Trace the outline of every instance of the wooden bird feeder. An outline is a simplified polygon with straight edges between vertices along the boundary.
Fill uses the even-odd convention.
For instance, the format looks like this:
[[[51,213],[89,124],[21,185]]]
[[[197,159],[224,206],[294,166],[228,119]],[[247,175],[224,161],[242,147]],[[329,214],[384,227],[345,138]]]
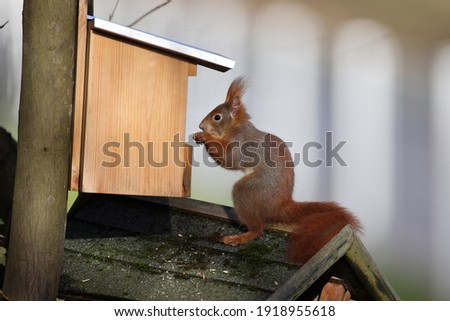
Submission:
[[[158,288],[167,287],[171,279],[176,279],[177,296],[181,285],[185,290],[184,299],[209,299],[212,292],[222,299],[236,299],[238,293],[247,299],[290,300],[300,299],[339,300],[398,300],[399,298],[350,226],[345,227],[303,266],[289,265],[280,260],[276,244],[282,244],[286,228],[271,224],[270,229],[284,232],[267,238],[271,244],[265,248],[264,240],[254,240],[266,250],[254,261],[258,269],[251,268],[252,263],[238,264],[242,259],[242,252],[225,247],[219,251],[217,241],[206,230],[220,229],[220,221],[225,229],[228,222],[238,222],[232,208],[179,197],[188,196],[190,192],[190,148],[184,145],[187,91],[187,78],[195,75],[198,64],[224,72],[233,67],[235,63],[225,57],[95,18],[87,19],[87,0],[80,0],[79,27],[73,132],[71,190],[83,192],[68,213],[68,217],[95,223],[95,231],[104,224],[109,233],[111,228],[124,229],[124,220],[110,219],[115,215],[129,215],[131,232],[149,235],[145,238],[136,238],[136,242],[146,241],[142,248],[148,248],[152,241],[158,244],[166,238],[165,250],[158,251],[157,260],[153,260],[154,252],[139,256],[129,255],[129,250],[113,259],[104,250],[109,244],[98,243],[107,257],[102,262],[110,265],[125,259],[130,266],[154,267],[154,271],[145,270],[137,285],[131,284],[131,291],[117,290],[126,299],[160,299]],[[93,264],[81,264],[76,254],[74,266],[78,274],[81,268],[99,282],[105,281],[109,296],[112,288],[109,278],[99,277],[99,269],[90,270]],[[103,290],[94,282],[68,282],[63,286],[76,293]],[[177,247],[178,263],[161,267],[162,252],[168,249],[168,256],[173,257],[171,246]],[[71,252],[87,250],[85,246],[77,249],[78,231],[71,231],[76,237],[67,246],[72,247]],[[222,264],[236,271],[231,275],[215,272],[216,266]],[[104,196],[89,193],[125,194],[140,195],[131,197]],[[157,273],[169,273],[180,276],[165,280]],[[204,253],[205,257],[191,255],[193,247]],[[208,269],[209,256],[215,256],[217,261]],[[158,284],[162,279],[164,283],[148,291],[148,284]],[[139,284],[145,286],[146,290],[132,293]],[[135,219],[153,223],[136,224]],[[65,274],[70,273],[71,265],[66,265]],[[226,284],[225,291],[217,291],[222,284]],[[117,254],[118,248],[114,248],[111,255]],[[170,196],[148,198],[142,196]],[[137,261],[145,257],[145,264]],[[89,248],[88,253],[91,257],[93,249]],[[183,255],[184,248],[190,255]],[[197,290],[191,291],[194,283]],[[88,288],[95,283],[95,289]]]
[[[183,197],[190,196],[191,147],[185,144],[185,129],[188,77],[196,75],[197,64],[223,72],[234,67],[234,62],[226,57],[93,17],[86,19],[87,15],[80,11],[79,25],[74,114],[70,190],[78,192]]]

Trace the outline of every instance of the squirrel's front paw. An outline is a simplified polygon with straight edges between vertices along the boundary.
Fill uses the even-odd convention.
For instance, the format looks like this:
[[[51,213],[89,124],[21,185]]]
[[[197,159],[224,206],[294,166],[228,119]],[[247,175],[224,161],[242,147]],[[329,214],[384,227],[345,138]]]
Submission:
[[[193,136],[194,141],[198,144],[202,144],[205,143],[206,139],[205,138],[205,133],[203,132],[196,132],[198,133],[194,133]]]

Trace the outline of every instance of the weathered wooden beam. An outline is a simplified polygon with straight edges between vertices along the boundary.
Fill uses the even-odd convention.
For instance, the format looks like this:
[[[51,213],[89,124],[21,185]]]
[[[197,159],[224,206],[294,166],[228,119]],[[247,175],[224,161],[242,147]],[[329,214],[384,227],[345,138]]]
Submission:
[[[322,275],[341,258],[343,257],[350,248],[354,239],[354,234],[353,230],[350,226],[346,226],[329,242],[297,271],[292,277],[278,288],[267,300],[294,300],[300,296],[304,292]]]
[[[192,213],[210,218],[213,218],[234,223],[238,223],[239,221],[233,208],[228,206],[210,203],[189,198],[159,197],[131,196],[130,197],[151,202],[155,204],[167,206],[176,209]],[[267,229],[280,232],[287,233],[292,231],[292,227],[286,224],[268,224]]]
[[[347,261],[363,284],[370,295],[376,300],[400,300],[400,299],[387,280],[367,250],[359,239],[355,236],[352,246],[346,254],[345,257]]]

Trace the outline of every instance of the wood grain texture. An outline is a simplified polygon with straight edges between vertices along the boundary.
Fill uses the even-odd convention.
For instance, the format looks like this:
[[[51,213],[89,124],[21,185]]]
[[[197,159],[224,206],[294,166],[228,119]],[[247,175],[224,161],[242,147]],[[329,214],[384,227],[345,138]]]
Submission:
[[[82,124],[83,114],[85,77],[86,59],[87,33],[87,16],[88,0],[79,0],[78,13],[77,38],[76,68],[74,100],[72,127],[72,142],[71,167],[69,189],[73,191],[79,191],[80,162],[82,140]]]
[[[332,277],[329,281],[323,288],[321,292],[319,297],[319,301],[350,301],[351,295],[346,286],[344,281],[340,279]]]
[[[308,261],[286,282],[277,289],[268,300],[294,300],[300,296],[305,291],[322,275],[348,251],[352,244],[354,239],[354,233],[351,227],[347,224],[339,233]]]
[[[82,149],[81,190],[85,192],[142,195],[179,196],[190,196],[190,183],[186,178],[190,176],[190,155],[189,146],[184,145],[188,77],[195,72],[195,66],[184,61],[158,53],[141,46],[122,41],[106,35],[90,31],[90,40],[88,60],[87,89],[85,112],[84,145]]]
[[[361,281],[375,300],[392,300],[396,301],[400,299],[396,293],[367,250],[359,239],[355,238],[352,246],[346,254],[345,257],[348,262]]]

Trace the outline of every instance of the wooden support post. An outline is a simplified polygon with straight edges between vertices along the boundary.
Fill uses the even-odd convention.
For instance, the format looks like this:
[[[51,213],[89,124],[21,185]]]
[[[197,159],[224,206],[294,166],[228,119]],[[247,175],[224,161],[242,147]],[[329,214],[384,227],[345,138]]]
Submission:
[[[23,12],[23,59],[18,138],[18,154],[10,238],[3,291],[5,297],[15,300],[56,300],[62,267],[65,232],[70,144],[71,115],[72,111],[76,36],[77,1],[43,1],[25,0]]]

